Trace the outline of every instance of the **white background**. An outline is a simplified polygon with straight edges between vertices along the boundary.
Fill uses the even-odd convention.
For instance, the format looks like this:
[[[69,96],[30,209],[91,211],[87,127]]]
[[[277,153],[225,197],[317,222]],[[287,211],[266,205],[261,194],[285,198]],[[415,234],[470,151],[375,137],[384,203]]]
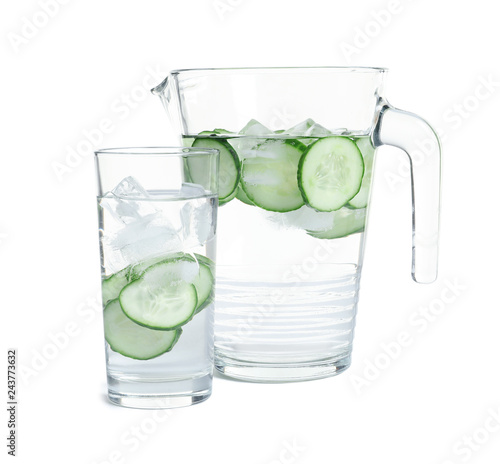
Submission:
[[[498,207],[500,66],[498,58],[499,30],[494,1],[480,0],[467,4],[450,0],[401,0],[355,1],[239,0],[51,1],[51,14],[43,13],[42,0],[4,1],[0,12],[2,67],[1,74],[0,260],[2,369],[6,370],[6,348],[16,346],[25,374],[19,381],[18,462],[87,463],[201,462],[234,463],[419,463],[498,463],[500,452],[500,381]],[[416,285],[410,278],[410,188],[405,155],[393,148],[379,149],[352,367],[341,376],[313,382],[281,385],[260,385],[215,378],[212,399],[198,406],[161,414],[115,407],[106,401],[102,324],[98,306],[99,267],[93,159],[90,154],[68,164],[68,151],[86,146],[86,131],[94,133],[95,146],[177,144],[159,101],[147,91],[172,69],[191,67],[252,66],[302,66],[306,65],[369,65],[390,67],[387,85],[388,99],[396,106],[422,115],[443,134],[443,190],[440,276],[433,285]],[[5,407],[1,406],[1,437],[7,436]],[[394,341],[406,335],[412,342],[396,350]],[[103,136],[95,134],[106,119],[112,128]],[[392,344],[396,354],[388,361],[383,347]],[[415,324],[428,309],[431,322]],[[62,176],[56,176],[57,162],[68,167]],[[345,43],[357,48],[356,53],[345,53]],[[1,455],[6,456],[6,439],[2,438]],[[55,350],[52,339],[58,338],[60,347]],[[452,284],[456,294],[444,290]]]

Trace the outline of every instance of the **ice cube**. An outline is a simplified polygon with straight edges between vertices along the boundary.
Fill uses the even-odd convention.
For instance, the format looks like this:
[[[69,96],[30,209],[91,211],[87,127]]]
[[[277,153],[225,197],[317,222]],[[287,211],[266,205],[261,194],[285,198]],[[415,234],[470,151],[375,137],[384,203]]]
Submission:
[[[306,145],[308,145],[314,142],[320,137],[324,137],[333,135],[333,133],[327,129],[310,118],[309,118],[304,121],[283,132],[283,134],[298,137],[296,136],[301,136],[297,139]]]
[[[284,131],[283,134],[288,135],[306,135],[306,133],[310,128],[316,124],[311,118],[309,118],[304,121],[303,121],[287,130]]]
[[[299,140],[306,144],[310,144],[318,138],[333,135],[331,131],[327,129],[323,126],[317,123],[310,118],[296,125],[284,132],[285,134],[289,135],[306,137],[308,138],[300,138]]]
[[[273,132],[265,126],[256,120],[252,118],[246,125],[239,133],[240,134],[248,136],[256,136],[273,134]]]
[[[205,197],[198,200],[189,202],[183,206],[180,212],[182,226],[181,235],[185,247],[190,248],[205,244],[209,240],[214,236],[215,232],[213,215],[214,210],[211,204]]]
[[[134,177],[130,176],[123,179],[112,191],[107,193],[100,201],[102,208],[109,212],[117,222],[122,224],[115,233],[104,238],[105,244],[118,252],[113,254],[118,262],[127,265],[142,260],[159,253],[167,253],[179,250],[182,244],[177,228],[166,220],[145,188],[134,178]]]
[[[271,134],[271,138],[277,137],[275,133],[259,122],[252,118],[248,123],[239,133],[246,137],[236,138],[230,141],[241,159],[245,159],[254,158],[262,155],[259,152],[259,146],[267,140],[266,136]]]
[[[116,258],[116,267],[122,268],[132,263],[136,263],[149,258],[196,247],[205,243],[213,237],[215,233],[212,204],[203,186],[193,183],[183,183],[179,191],[175,192],[175,199],[185,203],[165,201],[158,202],[134,179],[130,177],[120,182],[118,186],[101,199],[101,206],[112,214],[118,225],[116,232],[102,238],[104,244],[117,252],[112,255]]]
[[[142,186],[134,177],[128,176],[121,181],[111,192],[114,195],[121,198],[148,199],[150,196],[146,190]]]
[[[100,203],[102,207],[112,214],[114,218],[126,224],[130,223],[145,216],[156,213],[157,209],[149,202],[139,201],[136,200],[146,200],[150,199],[150,195],[134,177],[130,176],[123,179],[112,191],[107,193],[103,198]]]
[[[211,203],[206,200],[204,203],[196,208],[194,212],[195,232],[197,238],[198,244],[204,244],[215,236],[215,224],[214,209]]]
[[[321,137],[332,135],[332,132],[316,122],[310,118],[309,118],[304,121],[283,132],[283,134],[288,135],[298,136]]]
[[[270,135],[275,135],[273,131],[272,131],[262,124],[254,119],[252,119],[247,124],[239,133],[245,137],[235,138],[230,141],[241,159],[251,158],[256,156],[255,150],[257,146],[265,140],[265,136]]]
[[[165,218],[157,213],[137,219],[128,224],[116,233],[111,243],[114,249],[118,250],[127,263],[134,263],[155,255],[179,251],[182,247],[182,240],[177,229],[173,225],[166,222]]]
[[[305,135],[313,137],[323,137],[332,135],[332,132],[321,125],[317,123],[315,123],[312,125],[306,130]]]
[[[202,186],[198,184],[184,182],[186,183],[183,183],[179,192],[179,197],[185,199],[202,197],[206,195],[206,191]]]

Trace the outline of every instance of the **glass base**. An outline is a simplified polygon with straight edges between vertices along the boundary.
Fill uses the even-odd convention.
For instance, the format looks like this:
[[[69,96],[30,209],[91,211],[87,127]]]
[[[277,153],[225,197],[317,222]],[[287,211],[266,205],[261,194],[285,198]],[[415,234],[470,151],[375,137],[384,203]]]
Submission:
[[[172,396],[152,396],[124,395],[112,391],[108,391],[108,398],[111,403],[124,407],[142,409],[166,409],[190,406],[204,401],[209,398],[211,394],[211,390],[204,393],[199,392],[196,394]]]
[[[212,373],[189,379],[180,379],[167,381],[158,379],[152,380],[112,376],[108,375],[108,397],[110,402],[117,405],[125,407],[143,409],[165,409],[183,407],[188,406],[202,402],[210,397],[212,390]]]
[[[219,355],[216,356],[215,365],[217,371],[226,376],[244,381],[266,383],[277,383],[294,382],[314,380],[334,376],[340,374],[350,366],[351,360],[350,354],[340,358],[338,356],[313,362],[297,363],[265,363],[244,361]]]

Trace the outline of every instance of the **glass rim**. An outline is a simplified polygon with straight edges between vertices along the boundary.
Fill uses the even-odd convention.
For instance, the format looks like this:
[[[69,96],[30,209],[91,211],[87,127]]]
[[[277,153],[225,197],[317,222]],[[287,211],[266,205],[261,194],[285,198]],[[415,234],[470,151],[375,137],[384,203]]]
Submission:
[[[295,66],[289,67],[233,67],[211,68],[189,68],[177,69],[170,71],[170,74],[176,74],[192,72],[216,72],[220,71],[237,72],[242,72],[249,71],[261,73],[270,72],[289,71],[316,71],[320,70],[337,72],[339,73],[343,72],[348,73],[384,73],[388,72],[388,68],[380,67],[358,66],[307,66],[305,67]]]
[[[220,150],[208,148],[161,146],[153,146],[149,147],[130,147],[108,148],[99,149],[94,152],[95,156],[106,155],[138,156],[167,156],[171,157],[186,156],[211,156],[218,154]]]

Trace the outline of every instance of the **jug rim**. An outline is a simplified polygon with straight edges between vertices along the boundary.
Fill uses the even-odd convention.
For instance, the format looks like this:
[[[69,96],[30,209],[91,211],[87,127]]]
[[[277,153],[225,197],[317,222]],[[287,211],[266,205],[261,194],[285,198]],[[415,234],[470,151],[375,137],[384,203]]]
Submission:
[[[320,70],[338,72],[369,73],[384,73],[388,72],[388,68],[380,67],[356,66],[307,66],[303,67],[297,66],[292,66],[290,67],[232,67],[210,68],[184,68],[171,70],[169,74],[176,74],[192,72],[217,72],[219,71],[242,72],[249,71],[266,73],[264,72],[295,71],[318,71]]]

